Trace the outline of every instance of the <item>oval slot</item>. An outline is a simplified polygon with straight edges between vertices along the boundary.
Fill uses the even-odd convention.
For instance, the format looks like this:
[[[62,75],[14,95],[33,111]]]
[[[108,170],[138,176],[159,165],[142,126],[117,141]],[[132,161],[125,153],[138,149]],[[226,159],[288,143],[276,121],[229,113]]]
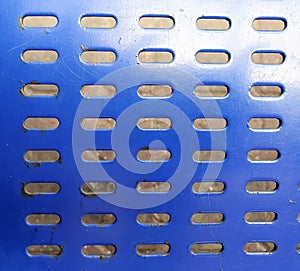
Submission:
[[[174,20],[172,17],[165,15],[161,15],[157,16],[153,15],[144,15],[146,16],[142,16],[139,20],[139,24],[142,28],[149,29],[169,29],[173,27],[174,25]]]
[[[112,150],[87,150],[83,152],[81,157],[83,161],[88,162],[100,162],[98,161],[105,162],[110,162],[115,160],[116,156],[115,152]]]
[[[82,247],[82,254],[87,257],[99,257],[100,259],[109,258],[113,257],[113,256],[116,252],[116,247],[113,245],[86,245]]]
[[[281,87],[277,85],[253,85],[250,90],[250,94],[254,97],[279,97],[282,95],[283,91]]]
[[[202,213],[197,213],[192,215],[192,219],[191,219],[193,224],[206,224],[204,225],[211,224],[221,224],[224,220],[224,215],[221,213],[212,213],[200,212]]]
[[[52,130],[56,129],[59,125],[59,120],[56,118],[50,118],[40,117],[42,118],[36,117],[33,118],[31,117],[28,118],[27,117],[23,123],[23,127],[27,130]]]
[[[137,217],[137,219],[136,219],[139,224],[149,226],[163,226],[169,223],[170,219],[170,215],[166,213],[140,213]]]
[[[94,28],[111,29],[115,27],[117,22],[115,18],[113,16],[109,16],[105,15],[106,16],[100,15],[94,16],[88,15],[87,16],[83,16],[80,20],[80,25],[84,28]]]
[[[139,61],[142,63],[171,63],[173,60],[174,56],[172,52],[165,50],[151,50],[147,49],[139,52],[138,57]]]
[[[51,162],[55,162],[59,161],[60,157],[60,155],[58,151],[52,150],[28,150],[24,155],[24,160],[27,162],[34,163]]]
[[[201,98],[201,97],[206,98],[222,98],[227,96],[229,91],[228,92],[228,87],[225,85],[198,85],[194,90],[194,95]]]
[[[53,16],[41,15],[29,15],[22,18],[22,25],[23,27],[32,28],[39,28],[46,27],[51,28],[49,27],[54,27],[58,24],[58,20],[57,17]]]
[[[171,96],[173,92],[172,87],[168,85],[140,85],[138,89],[138,95],[144,98],[158,97],[161,98],[167,98]]]
[[[58,57],[58,53],[54,50],[27,50],[23,52],[22,56],[22,60],[26,63],[45,63],[43,64],[53,63],[57,61]]]
[[[257,18],[253,21],[252,25],[255,30],[260,31],[283,31],[286,27],[286,22],[284,19],[280,18],[268,18],[264,17],[266,18]]]
[[[172,126],[172,121],[168,118],[140,118],[138,121],[137,125],[139,129],[146,130],[166,130],[171,128]]]
[[[59,89],[57,85],[51,84],[26,84],[20,91],[22,95],[31,97],[38,96],[52,97],[58,95]]]
[[[198,17],[196,24],[199,29],[204,30],[211,30],[224,31],[229,29],[231,24],[229,19],[228,18],[220,17],[200,17],[199,19]]]
[[[81,125],[82,128],[86,130],[110,130],[114,128],[116,124],[116,122],[114,119],[110,118],[85,118],[80,121]]]
[[[60,191],[60,187],[59,184],[55,183],[27,183],[23,188],[23,192],[28,195],[33,196],[33,195],[52,194],[56,194]]]
[[[195,129],[200,130],[221,130],[226,128],[227,126],[227,120],[226,120],[223,118],[198,118],[194,120],[194,124],[193,125]]]
[[[88,98],[98,98],[96,97],[103,98],[108,98],[113,97],[116,93],[116,88],[112,85],[83,85],[80,91],[82,96]]]
[[[277,182],[273,181],[249,181],[246,186],[246,189],[248,193],[255,193],[260,194],[269,193],[273,193],[277,190],[278,186]]]
[[[263,64],[274,65],[281,64],[284,62],[285,58],[283,53],[281,52],[263,51],[257,51],[252,54],[251,59],[254,64]]]
[[[171,153],[167,150],[140,150],[137,154],[137,158],[139,161],[146,162],[164,162],[170,160],[171,156]]]
[[[28,247],[27,248],[27,252],[29,256],[50,256],[57,257],[63,254],[63,247],[58,245],[32,245]]]
[[[252,118],[248,123],[250,129],[256,130],[259,129],[269,129],[273,130],[278,129],[280,128],[281,122],[278,118]]]
[[[223,244],[219,243],[193,243],[190,249],[191,253],[195,255],[208,254],[221,254],[223,250]]]
[[[198,63],[205,64],[225,64],[229,62],[230,60],[230,55],[228,52],[222,51],[198,51],[196,55],[196,60]]]
[[[109,226],[115,223],[116,219],[115,215],[111,214],[87,214],[83,216],[82,215],[81,221],[83,225],[88,226],[97,226],[101,227],[105,226]]]
[[[56,225],[61,222],[60,216],[59,216],[55,214],[31,214],[26,217],[26,223],[29,225]]]
[[[147,182],[143,181],[145,182],[138,182],[136,188],[138,192],[143,193],[165,193],[170,191],[171,187],[170,183],[166,182]]]
[[[251,162],[274,162],[278,160],[280,156],[280,153],[276,150],[250,150],[248,153],[248,160]]]
[[[245,244],[244,249],[245,253],[250,254],[271,254],[278,249],[275,243],[273,242],[249,242]]]
[[[260,224],[265,223],[263,224],[270,223],[271,223],[275,221],[277,217],[277,214],[274,212],[250,212],[246,213],[244,218],[247,223],[254,224]]]
[[[167,256],[170,250],[170,246],[167,244],[141,244],[136,246],[136,253],[140,256],[145,256],[143,257],[152,256]]]
[[[193,153],[193,160],[196,162],[221,162],[225,160],[226,156],[226,155],[225,151],[217,150],[209,150],[202,151],[198,150]]]
[[[200,182],[195,182],[192,187],[192,191],[197,194],[210,194],[210,193],[214,194],[218,194],[223,193],[225,188],[225,184],[222,182],[217,182],[219,181],[213,182],[204,181]]]
[[[116,61],[116,53],[112,51],[101,51],[93,50],[95,51],[89,50],[91,51],[85,51],[81,53],[80,58],[82,62],[89,64],[103,64],[112,63]]]
[[[112,182],[85,182],[81,187],[81,192],[86,196],[92,197],[97,195],[100,194],[110,194],[115,192],[116,190],[116,185]]]

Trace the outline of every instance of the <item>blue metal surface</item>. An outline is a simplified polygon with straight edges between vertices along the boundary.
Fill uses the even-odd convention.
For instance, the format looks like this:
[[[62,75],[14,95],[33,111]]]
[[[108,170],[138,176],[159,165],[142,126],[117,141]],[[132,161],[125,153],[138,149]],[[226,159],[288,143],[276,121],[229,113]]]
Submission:
[[[0,2],[2,42],[0,46],[1,72],[1,177],[0,270],[7,270],[178,270],[281,270],[286,267],[290,270],[297,270],[300,256],[296,250],[300,232],[297,220],[299,201],[299,97],[300,79],[299,75],[300,5],[299,1],[253,1],[249,3],[237,1],[136,1],[37,1],[14,0]],[[188,74],[201,82],[213,84],[222,83],[229,87],[229,97],[216,100],[217,105],[228,124],[226,130],[210,132],[196,131],[202,149],[210,149],[212,134],[221,140],[226,136],[226,158],[217,177],[226,184],[225,193],[218,195],[197,195],[192,192],[192,183],[203,180],[208,164],[197,164],[190,158],[186,171],[181,172],[182,179],[189,174],[190,167],[197,167],[193,175],[179,195],[161,205],[146,209],[121,208],[100,198],[86,198],[78,191],[84,181],[75,162],[72,143],[73,121],[76,129],[79,118],[92,116],[76,115],[82,98],[80,91],[81,85],[98,83],[99,79],[116,86],[118,91],[126,85],[127,76],[120,77],[114,82],[109,81],[109,73],[129,67],[142,71],[134,76],[137,84],[169,84],[174,86],[174,93],[167,103],[177,106],[189,119],[191,128],[194,119],[203,115],[197,107],[206,108],[209,116],[216,117],[209,108],[214,106],[215,101],[197,99],[193,94],[191,83],[180,79],[181,74]],[[115,161],[104,165],[105,170],[111,178],[126,186],[134,188],[137,181],[144,179],[155,181],[168,180],[176,169],[181,158],[177,135],[174,130],[149,132],[141,131],[135,128],[130,135],[128,144],[133,156],[142,147],[157,139],[161,140],[172,154],[172,159],[150,174],[139,174],[125,170]],[[108,102],[101,115],[116,118],[128,107],[144,100],[136,94],[137,85],[121,92]],[[26,166],[22,155],[29,149],[54,149],[59,151],[63,163],[45,163],[40,167]],[[20,95],[19,90],[22,86],[35,80],[41,83],[58,84],[60,92],[57,98],[30,98]],[[91,49],[113,49],[117,55],[116,63],[105,65],[88,65],[81,62],[79,56],[85,46]],[[172,63],[163,65],[138,63],[137,53],[146,48],[161,48],[172,50],[175,56]],[[18,23],[19,18],[28,14],[54,14],[59,20],[57,27],[48,29],[40,28],[22,29]],[[117,19],[117,26],[113,29],[82,29],[78,20],[85,14],[113,14]],[[42,133],[38,131],[24,131],[22,124],[27,116],[54,116],[60,120],[59,129]],[[131,115],[137,119],[148,115],[170,117],[179,130],[186,131],[191,129],[177,124],[182,120],[180,113],[148,101],[142,116],[139,110],[133,110]],[[25,64],[21,58],[22,52],[29,49],[55,49],[60,56],[55,64]],[[160,14],[172,16],[175,21],[174,28],[167,30],[142,29],[138,24],[138,19],[145,14]],[[248,93],[251,85],[256,83],[281,84],[284,88],[284,95],[278,99],[252,99]],[[50,182],[58,182],[62,188],[58,194],[29,197],[22,196],[22,186],[28,182]],[[229,31],[202,31],[196,28],[196,19],[203,15],[227,17],[232,21]],[[210,49],[229,51],[231,57],[229,63],[222,65],[200,64],[195,61],[197,51]],[[115,256],[110,259],[87,258],[82,255],[81,249],[84,244],[113,244],[118,248]],[[170,213],[171,222],[165,227],[143,227],[136,222],[136,217],[141,211]],[[252,21],[258,17],[281,17],[287,21],[287,28],[281,32],[257,32],[252,27]],[[251,131],[246,124],[253,117],[279,117],[283,122],[280,130],[272,133]],[[110,227],[84,227],[80,220],[83,214],[96,212],[116,214],[117,222]],[[287,56],[282,65],[256,65],[251,62],[251,54],[255,51],[280,50]],[[171,248],[168,257],[140,257],[136,252],[136,245],[142,243],[161,243],[168,242]],[[31,244],[57,244],[63,246],[63,254],[57,258],[41,257],[29,257],[25,250]],[[245,187],[248,180],[276,180],[280,187],[275,193],[266,195],[255,195],[247,193]],[[225,219],[223,224],[210,226],[196,226],[191,224],[191,215],[199,211],[223,212]],[[31,213],[55,213],[60,215],[62,221],[56,227],[27,225],[24,218]],[[252,149],[277,149],[281,155],[276,163],[250,163],[247,159],[247,152]],[[274,241],[278,248],[272,255],[247,255],[242,248],[248,241]],[[251,225],[246,223],[243,218],[248,211],[275,211],[279,218],[272,224]],[[221,255],[191,255],[189,248],[195,242],[220,242],[225,246]],[[111,149],[111,131],[96,132],[96,148]],[[189,138],[183,131],[181,140],[188,143]]]

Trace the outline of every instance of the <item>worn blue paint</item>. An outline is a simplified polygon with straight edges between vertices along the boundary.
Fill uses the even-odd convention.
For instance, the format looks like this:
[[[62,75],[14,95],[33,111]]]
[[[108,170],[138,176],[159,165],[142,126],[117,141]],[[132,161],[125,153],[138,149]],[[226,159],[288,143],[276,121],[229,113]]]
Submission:
[[[299,100],[300,78],[299,74],[300,4],[297,0],[283,1],[267,1],[257,0],[249,2],[233,1],[119,1],[40,1],[13,0],[1,2],[1,43],[0,47],[1,71],[1,139],[0,270],[174,270],[281,270],[286,267],[290,270],[297,270],[300,256],[296,250],[300,232],[297,216],[299,209],[299,135]],[[168,212],[171,216],[171,222],[166,227],[143,227],[136,222],[136,216],[141,211],[116,207],[99,198],[85,198],[78,191],[83,182],[74,162],[72,147],[72,130],[75,113],[81,100],[80,87],[85,84],[93,84],[109,73],[128,66],[138,66],[137,53],[144,48],[167,48],[175,54],[174,62],[164,65],[163,71],[171,85],[174,78],[173,67],[188,72],[200,81],[211,83],[222,82],[229,86],[230,92],[228,97],[217,101],[223,115],[229,121],[226,131],[212,133],[226,133],[227,143],[227,157],[218,178],[227,184],[224,194],[207,196],[192,194],[192,183],[202,179],[204,166],[199,165],[195,175],[181,194],[167,203],[147,210],[155,212]],[[113,49],[117,54],[117,60],[114,64],[93,66],[80,63],[81,45],[91,48]],[[62,164],[44,164],[40,167],[25,166],[23,155],[27,149],[46,149],[57,149],[61,153]],[[172,153],[176,153],[178,146],[175,132],[148,132],[150,137],[144,137],[145,131],[134,130],[130,142],[130,147],[133,152],[156,137],[163,140]],[[20,87],[34,80],[43,83],[56,83],[60,89],[58,98],[24,98],[19,93]],[[17,20],[26,14],[55,14],[59,20],[57,27],[49,29],[21,29]],[[83,14],[113,14],[117,19],[117,27],[111,30],[82,29],[78,22]],[[60,128],[43,133],[36,131],[23,132],[22,123],[27,116],[54,116],[60,119]],[[23,182],[54,181],[60,183],[61,191],[56,195],[24,197],[21,192]],[[34,49],[55,49],[60,55],[56,64],[23,64],[21,57],[23,50]],[[282,98],[259,100],[251,98],[247,93],[253,83],[280,83],[285,91]],[[146,30],[139,27],[137,19],[145,14],[160,14],[172,16],[176,22],[171,30]],[[113,258],[104,260],[85,258],[81,253],[81,247],[85,244],[110,243],[117,245],[117,253]],[[167,257],[156,257],[142,258],[135,253],[135,246],[140,243],[168,241],[172,249]],[[198,64],[195,60],[195,53],[203,49],[227,50],[231,55],[230,63],[223,65],[212,65]],[[248,119],[255,116],[279,117],[282,121],[282,128],[277,132],[271,133],[250,131],[247,126]],[[83,226],[80,221],[82,215],[91,212],[113,212],[118,220],[112,227],[96,228]],[[228,31],[202,31],[196,28],[195,22],[199,16],[218,16],[230,18],[231,26]],[[256,32],[251,25],[255,17],[283,17],[287,22],[287,28],[281,32]],[[57,258],[29,257],[25,251],[29,244],[61,244],[64,248],[63,255]],[[27,226],[24,220],[28,213],[58,213],[63,221],[54,228]],[[284,52],[286,59],[282,65],[256,65],[251,62],[251,54],[258,50],[278,50]],[[224,213],[225,221],[222,225],[202,227],[191,225],[190,219],[192,214],[199,211],[214,211]],[[282,156],[276,163],[252,164],[247,161],[247,151],[260,148],[265,149],[277,148]],[[245,190],[246,182],[252,180],[278,180],[279,190],[272,195],[250,195]],[[197,242],[220,242],[224,244],[223,254],[215,256],[193,256],[189,251],[190,244]],[[247,241],[270,241],[277,243],[278,249],[273,255],[246,255],[242,248]],[[249,211],[276,211],[279,219],[272,225],[249,225],[244,222],[243,215]],[[126,108],[128,99],[133,102],[142,100],[129,91],[106,107],[106,113],[116,118],[121,108]],[[180,105],[192,122],[202,113],[186,106],[177,90],[168,102]],[[150,180],[165,178],[176,168],[176,159],[170,161],[165,170],[152,173]],[[140,177],[126,172],[120,180],[133,188]],[[109,136],[111,132],[96,132],[103,148],[110,148]],[[197,132],[201,145],[209,148],[210,136],[205,132]],[[117,176],[118,164],[114,162],[105,168]],[[146,76],[139,81],[150,83]],[[153,69],[161,69],[160,65],[153,65]],[[192,97],[192,90],[184,95]],[[162,108],[152,108],[157,113]]]

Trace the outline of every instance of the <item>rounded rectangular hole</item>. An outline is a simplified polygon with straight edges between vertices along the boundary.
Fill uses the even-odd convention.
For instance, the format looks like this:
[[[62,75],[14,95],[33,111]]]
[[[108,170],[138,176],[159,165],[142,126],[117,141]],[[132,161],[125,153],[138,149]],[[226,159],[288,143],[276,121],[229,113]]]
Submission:
[[[151,256],[166,256],[168,255],[170,250],[170,246],[167,244],[140,244],[136,246],[136,253],[140,256],[146,257]]]
[[[56,225],[60,223],[61,219],[59,215],[55,214],[31,214],[26,217],[26,223],[29,225]]]
[[[203,162],[221,162],[225,160],[226,156],[226,155],[225,151],[219,150],[201,150],[203,151],[198,150],[193,153],[193,160],[200,163]]]
[[[114,16],[106,15],[84,15],[80,20],[80,24],[83,28],[106,29],[111,29],[115,27],[117,22],[115,17]]]
[[[286,27],[287,24],[285,19],[281,18],[260,17],[255,19],[254,20],[252,24],[253,28],[258,31],[283,31]]]
[[[140,118],[138,121],[137,126],[139,129],[146,130],[166,130],[171,128],[172,126],[172,121],[168,118]]]
[[[81,220],[82,224],[86,226],[99,226],[97,227],[109,226],[115,223],[116,219],[115,215],[111,214],[87,214],[83,216],[82,215]]]
[[[196,86],[193,93],[194,93],[194,95],[200,98],[223,98],[227,96],[229,91],[228,92],[228,87],[225,85],[200,85]]]
[[[24,16],[22,19],[22,26],[26,28],[39,28],[48,27],[46,28],[54,27],[58,24],[58,20],[57,17],[49,15],[27,15],[29,16]]]
[[[300,213],[298,213],[297,218],[297,222],[300,222]]]
[[[192,186],[192,191],[197,194],[219,194],[223,193],[225,188],[225,184],[222,182],[217,182],[219,181],[213,182],[203,181],[201,182],[195,182]]]
[[[85,182],[81,187],[81,191],[85,196],[92,197],[96,196],[100,194],[110,194],[115,192],[116,190],[116,186],[113,182],[109,182]]]
[[[224,215],[221,213],[215,213],[199,212],[201,213],[196,213],[192,215],[192,219],[191,220],[193,224],[206,224],[204,225],[211,224],[220,224],[224,222]]]
[[[85,118],[80,121],[81,125],[82,128],[86,130],[109,130],[113,129],[116,125],[116,121],[114,119],[110,118]]]
[[[170,183],[166,182],[151,182],[141,181],[143,182],[138,182],[136,188],[138,192],[143,193],[166,193],[170,191],[171,187]]]
[[[112,51],[108,51],[92,50],[86,50],[88,51],[83,51],[80,56],[81,61],[88,64],[103,64],[112,63],[116,61],[116,53]]]
[[[248,124],[250,129],[257,130],[274,130],[279,129],[281,125],[281,121],[277,118],[253,118],[249,120]]]
[[[57,85],[51,84],[26,84],[25,86],[20,89],[20,91],[22,95],[31,97],[38,96],[50,97],[57,96],[59,91],[59,89]]]
[[[195,255],[199,255],[216,254],[221,254],[224,248],[222,243],[194,243],[190,248],[191,253]]]
[[[247,212],[244,218],[247,223],[252,224],[262,224],[273,223],[277,218],[277,214],[274,212]]]
[[[173,92],[172,87],[168,85],[140,85],[138,89],[138,94],[140,97],[147,98],[156,98],[154,97],[161,98],[167,98],[171,96]]]
[[[32,245],[28,247],[27,248],[27,252],[29,256],[48,256],[57,257],[63,254],[63,247],[58,245]]]
[[[281,86],[277,85],[253,85],[250,90],[250,95],[254,97],[279,97],[282,95],[283,91]]]
[[[117,249],[116,246],[112,245],[86,245],[82,247],[82,254],[86,257],[97,257],[101,259],[113,257],[116,252]]]
[[[56,194],[60,191],[60,187],[59,184],[55,183],[27,183],[23,188],[23,192],[28,195],[32,196],[36,195],[49,194]]]
[[[164,226],[170,222],[170,215],[166,213],[140,213],[137,217],[136,219],[139,224],[147,226]]]
[[[115,86],[111,85],[83,85],[80,91],[82,96],[86,98],[108,98],[112,97],[116,94],[116,90]]]
[[[82,160],[86,162],[110,162],[115,160],[116,156],[115,152],[112,150],[87,150],[83,152],[81,156]]]
[[[28,150],[24,155],[24,160],[27,162],[34,163],[51,162],[55,162],[59,161],[60,157],[60,155],[58,151],[54,150]]]
[[[174,20],[171,16],[165,15],[145,15],[139,18],[139,24],[142,28],[149,29],[169,29],[173,27],[174,25]]]
[[[227,120],[223,118],[198,118],[194,120],[194,124],[193,125],[195,129],[200,130],[221,130],[226,128],[227,126]]]
[[[248,153],[248,160],[251,162],[274,162],[278,160],[280,156],[280,154],[278,150],[250,150]]]
[[[171,153],[167,150],[151,150],[143,149],[137,152],[137,158],[139,161],[146,162],[163,162],[167,161],[171,159]]]
[[[58,53],[54,50],[42,50],[36,49],[38,50],[27,50],[23,52],[22,56],[22,60],[26,63],[42,63],[46,64],[50,63],[54,63],[57,61],[58,57]]]
[[[56,129],[59,125],[59,120],[56,118],[37,117],[29,117],[24,120],[23,125],[24,129],[29,130],[52,130]]]
[[[197,62],[203,64],[225,64],[229,62],[230,60],[230,56],[229,52],[224,51],[202,50],[198,52],[197,52],[195,57]]]
[[[246,189],[248,193],[254,194],[258,194],[273,193],[278,189],[278,183],[274,181],[249,181],[246,186]]]
[[[170,63],[172,62],[174,58],[174,54],[171,51],[162,49],[145,49],[141,51],[140,51],[138,55],[138,60],[142,63]]]
[[[259,64],[276,65],[281,64],[284,62],[285,58],[284,54],[282,52],[278,51],[256,51],[251,55],[251,59],[254,64]]]
[[[229,18],[221,17],[201,17],[197,19],[196,24],[199,29],[204,30],[209,30],[224,31],[229,29],[231,25],[230,19]]]
[[[244,248],[244,252],[248,254],[271,254],[278,249],[275,243],[273,242],[249,242],[245,244]]]

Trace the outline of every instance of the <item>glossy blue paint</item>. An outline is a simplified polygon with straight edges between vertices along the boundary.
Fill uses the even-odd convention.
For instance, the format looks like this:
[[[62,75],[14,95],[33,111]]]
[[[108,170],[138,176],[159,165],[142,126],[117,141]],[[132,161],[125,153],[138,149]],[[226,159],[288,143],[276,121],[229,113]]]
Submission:
[[[0,270],[7,270],[182,270],[281,270],[287,266],[290,270],[297,270],[300,256],[296,250],[300,232],[297,220],[299,201],[299,100],[300,79],[299,74],[300,4],[297,0],[283,1],[270,1],[254,0],[249,3],[238,1],[146,1],[64,1],[13,0],[1,2],[1,34],[2,38],[0,54],[1,64],[1,177]],[[174,94],[166,102],[177,106],[190,120],[191,127],[195,118],[204,115],[197,107],[205,108],[211,117],[216,117],[212,109],[216,102],[228,125],[224,131],[196,131],[202,149],[210,149],[212,134],[221,141],[226,136],[226,158],[217,178],[225,183],[226,189],[222,195],[197,195],[192,192],[192,184],[203,179],[207,164],[198,164],[195,173],[181,193],[166,203],[146,210],[121,208],[111,204],[100,198],[86,198],[78,191],[83,182],[74,159],[72,144],[73,121],[82,98],[80,91],[82,85],[96,83],[113,72],[129,66],[145,72],[144,76],[138,73],[135,79],[140,84],[171,84],[174,88]],[[180,147],[175,130],[148,132],[134,128],[129,141],[129,148],[133,155],[142,147],[157,139],[161,139],[173,155],[172,159],[157,170],[148,175],[140,175],[122,169],[117,161],[103,165],[106,172],[123,185],[134,188],[137,181],[144,179],[155,181],[168,179],[176,169],[180,159]],[[184,81],[186,86],[178,84],[182,72],[207,84],[224,83],[230,88],[228,97],[214,100],[194,98],[191,82]],[[137,95],[137,86],[133,86],[111,99],[102,112],[102,116],[116,117],[129,106],[144,100]],[[45,164],[40,167],[26,166],[23,156],[28,149],[54,149],[59,151],[63,163]],[[30,98],[20,95],[19,90],[23,85],[34,81],[57,84],[59,88],[58,98]],[[80,54],[85,46],[90,49],[113,50],[118,54],[116,62],[106,65],[86,65],[80,61]],[[59,129],[42,133],[38,131],[24,131],[22,124],[27,116],[54,116],[60,120]],[[115,16],[118,25],[113,29],[83,29],[78,22],[84,14],[106,14]],[[22,52],[29,49],[54,49],[60,55],[55,64],[25,64],[21,58]],[[174,60],[169,64],[140,64],[136,56],[143,49],[162,49],[174,51]],[[22,194],[22,186],[29,182],[52,182],[59,182],[61,189],[58,194],[27,197]],[[115,244],[118,250],[113,258],[101,260],[84,257],[80,251],[84,244]],[[23,15],[56,15],[60,23],[54,28],[21,28],[18,21]],[[168,30],[143,29],[138,24],[138,19],[145,14],[171,16],[175,21],[174,27]],[[118,219],[111,227],[84,227],[79,220],[83,214],[96,212],[113,213]],[[246,126],[251,117],[279,117],[282,122],[281,130],[274,132],[253,132]],[[248,94],[251,84],[281,84],[285,93],[279,98],[254,99]],[[30,257],[26,254],[26,247],[33,244],[58,244],[64,247],[62,256],[56,258]],[[145,212],[165,212],[171,215],[171,222],[165,227],[143,227],[136,222],[137,214]],[[157,243],[169,242],[171,249],[167,257],[140,257],[135,253],[137,243]],[[228,31],[203,31],[196,28],[196,19],[202,16],[230,18],[231,26]],[[257,31],[252,28],[252,21],[258,17],[278,17],[286,19],[287,27],[283,32]],[[196,63],[195,54],[200,50],[212,50],[230,52],[230,63],[220,65]],[[58,213],[63,221],[54,228],[47,226],[30,226],[25,223],[25,216],[31,213]],[[191,225],[191,215],[200,211],[224,213],[225,220],[223,224],[204,227]],[[256,65],[251,62],[251,56],[254,51],[275,51],[284,52],[285,60],[282,65]],[[248,180],[276,180],[280,185],[274,194],[255,195],[247,193],[245,187]],[[246,255],[242,249],[248,241],[274,241],[279,249],[271,255]],[[247,152],[252,149],[277,149],[281,155],[276,163],[250,163],[247,159]],[[248,211],[275,211],[279,217],[273,224],[251,225],[246,223],[243,218]],[[193,242],[220,242],[225,246],[221,255],[192,255],[189,250]],[[147,109],[154,116],[163,116],[180,121],[179,114],[148,103]],[[96,144],[98,148],[111,149],[111,131],[96,132]],[[116,84],[117,92],[127,83],[128,77],[105,83]],[[97,102],[90,100],[91,107],[98,106]],[[181,139],[188,142],[190,136],[184,135]],[[138,120],[140,111],[132,111]],[[182,174],[183,179],[188,172],[188,168]],[[191,159],[189,165],[196,163]]]

